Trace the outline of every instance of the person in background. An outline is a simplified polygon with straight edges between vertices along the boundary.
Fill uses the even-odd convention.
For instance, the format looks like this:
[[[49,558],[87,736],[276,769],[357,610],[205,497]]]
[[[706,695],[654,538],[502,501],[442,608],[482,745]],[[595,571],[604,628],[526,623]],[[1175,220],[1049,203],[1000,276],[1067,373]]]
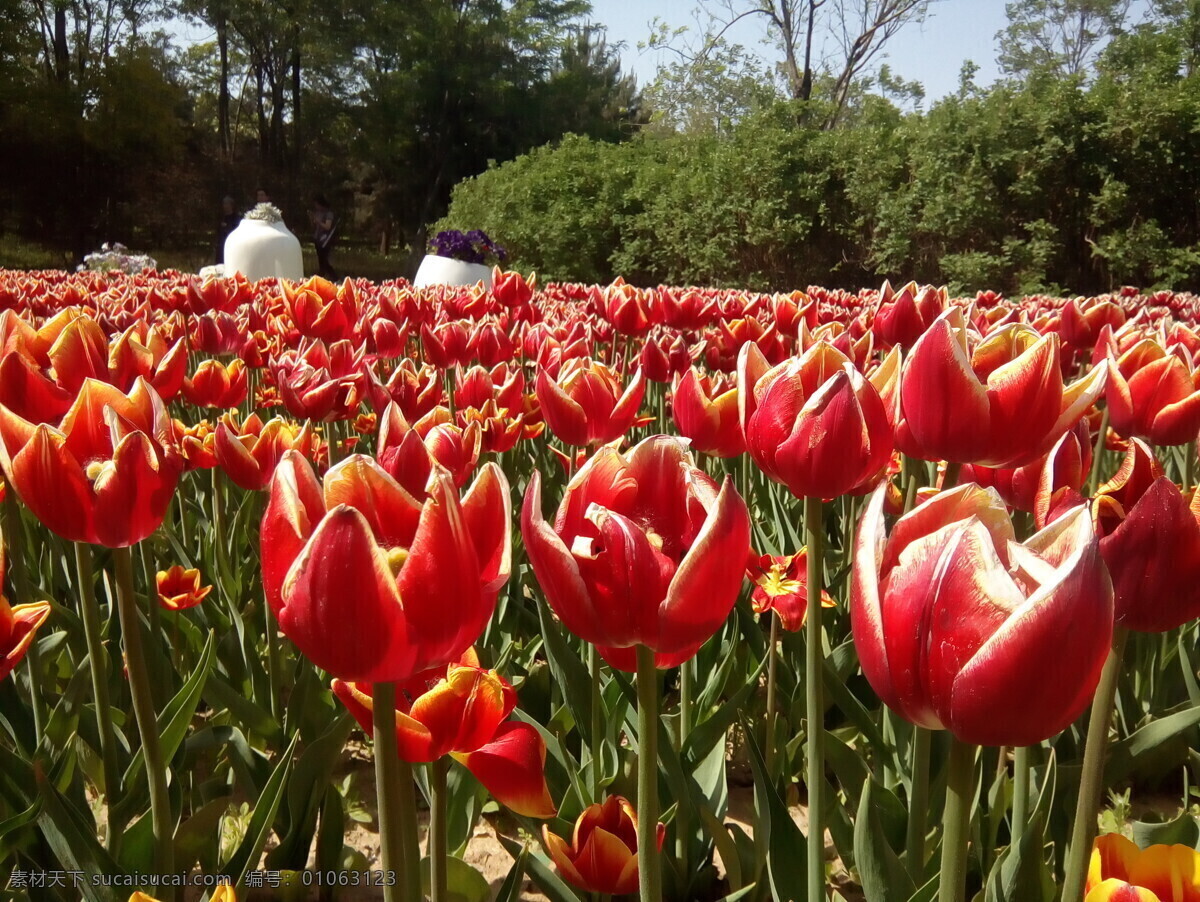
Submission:
[[[218,225],[215,250],[215,263],[224,264],[224,254],[225,242],[228,237],[241,221],[241,215],[236,212],[234,198],[227,195],[222,199],[222,211]]]
[[[335,217],[327,199],[321,193],[313,198],[313,206],[309,213],[311,223],[313,227],[314,241],[318,263],[318,275],[332,281],[338,277],[329,260],[335,232]]]
[[[271,203],[271,199],[268,192],[265,188],[260,187],[256,189],[256,204],[267,203]]]

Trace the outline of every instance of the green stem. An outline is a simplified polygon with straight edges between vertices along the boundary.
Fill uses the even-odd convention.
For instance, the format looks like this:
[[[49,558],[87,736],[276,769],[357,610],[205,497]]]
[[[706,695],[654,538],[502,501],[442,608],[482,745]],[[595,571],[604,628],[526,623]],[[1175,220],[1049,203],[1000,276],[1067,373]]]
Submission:
[[[1017,847],[1022,839],[1029,814],[1030,770],[1030,750],[1028,746],[1019,746],[1014,749],[1014,781],[1012,815],[1011,846]]]
[[[143,650],[141,626],[135,595],[131,552],[129,547],[113,549],[114,572],[119,617],[133,707],[143,753],[150,798],[155,853],[154,864],[158,874],[173,874],[173,833],[167,781],[167,762],[162,759],[158,728]],[[172,902],[176,895],[173,888],[163,886],[164,902]]]
[[[282,724],[282,717],[279,688],[281,668],[279,653],[279,642],[273,614],[264,598],[263,605],[263,613],[267,644],[267,670],[269,694],[269,709],[275,721]]]
[[[1197,442],[1195,441],[1184,445],[1184,461],[1182,483],[1182,490],[1185,495],[1192,490],[1194,483],[1195,466],[1197,455]]]
[[[430,780],[431,804],[429,848],[431,879],[431,902],[447,902],[447,855],[448,849],[446,807],[447,800],[446,779],[449,759],[444,756],[430,764]]]
[[[1065,867],[1062,902],[1078,902],[1083,898],[1086,876],[1097,828],[1097,811],[1103,786],[1104,763],[1107,751],[1109,727],[1128,633],[1124,628],[1118,626],[1114,633],[1113,646],[1105,663],[1092,705],[1089,721],[1080,787],[1070,843]]]
[[[397,875],[396,885],[404,892],[397,891],[396,900],[421,900],[423,896],[421,889],[419,833],[417,821],[417,807],[415,787],[411,763],[397,759],[399,763],[397,774],[399,785],[399,795],[400,817],[399,822],[402,872]]]
[[[637,804],[638,826],[638,862],[640,885],[640,902],[661,902],[661,884],[662,880],[657,843],[658,804],[657,781],[657,738],[659,711],[658,675],[653,650],[638,644],[637,651],[638,739],[637,772],[638,776],[638,797]]]
[[[678,751],[681,756],[692,729],[694,676],[695,660],[691,659],[682,663],[680,670],[680,710]],[[691,835],[690,814],[691,807],[687,800],[680,800],[675,816],[676,856],[683,874],[689,874],[689,847]]]
[[[805,498],[805,525],[807,545],[806,680],[806,712],[808,735],[808,760],[807,777],[808,799],[807,873],[808,901],[815,902],[825,898],[823,798],[824,780],[823,748],[824,740],[822,682],[823,653],[821,591],[823,587],[823,562],[824,546],[823,503],[820,498]]]
[[[771,622],[767,654],[766,719],[764,748],[766,772],[770,779],[774,776],[776,721],[777,666],[779,635],[779,617],[775,612],[768,612]]]
[[[595,646],[588,643],[588,659],[591,681],[590,739],[589,746],[591,774],[592,803],[601,802],[602,782],[601,758],[603,741],[602,711],[601,662]]]
[[[16,605],[33,601],[30,595],[28,561],[24,553],[29,546],[15,492],[11,484],[6,485],[3,515],[4,532],[7,542],[14,590],[18,597],[13,600]],[[44,671],[42,667],[39,642],[35,639],[29,646],[26,656],[29,673],[30,691],[36,741],[40,745],[46,720],[46,710],[42,683]]]
[[[115,734],[108,688],[109,665],[104,645],[98,604],[96,600],[92,550],[90,545],[76,542],[74,546],[76,566],[77,588],[88,653],[94,699],[96,707],[103,772],[107,822],[106,847],[111,851],[118,847],[119,832],[112,815],[120,790]]]
[[[930,757],[932,734],[930,730],[914,725],[913,730],[911,770],[911,786],[906,841],[908,870],[916,885],[921,885],[925,867],[926,811],[928,805]]]
[[[186,506],[184,486],[183,483],[186,478],[186,473],[181,479],[180,489],[177,493],[177,501],[178,503],[183,547],[190,553],[192,552],[189,517]]]
[[[952,738],[946,798],[943,820],[943,837],[938,902],[964,902],[965,888],[970,823],[974,792],[976,746]]]
[[[220,467],[214,467],[211,471],[213,541],[215,553],[214,557],[219,577],[224,581],[228,572],[225,549],[226,535],[224,517],[224,508],[222,492],[222,471]]]
[[[1088,488],[1087,492],[1089,496],[1094,496],[1098,488],[1101,472],[1101,466],[1104,454],[1106,439],[1109,423],[1109,410],[1106,405],[1102,414],[1100,427],[1094,445],[1091,469],[1088,480]]]
[[[400,891],[400,882],[410,874],[412,863],[404,860],[399,823],[402,819],[401,804],[401,779],[397,746],[395,711],[395,682],[373,683],[373,750],[376,781],[378,823],[382,871],[398,875],[395,881],[385,880],[384,902],[398,902],[405,897]]]

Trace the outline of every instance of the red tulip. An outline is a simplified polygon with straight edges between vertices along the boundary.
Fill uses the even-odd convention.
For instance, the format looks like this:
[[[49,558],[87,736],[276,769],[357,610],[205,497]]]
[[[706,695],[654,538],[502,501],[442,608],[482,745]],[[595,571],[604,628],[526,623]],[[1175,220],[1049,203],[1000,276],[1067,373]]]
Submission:
[[[109,384],[86,378],[73,404],[57,428],[44,423],[36,425],[0,406],[0,462],[11,485],[34,515],[51,531],[69,540],[116,547],[130,546],[152,534],[163,521],[184,463],[174,441],[174,427],[159,396],[140,376],[128,396]]]
[[[973,465],[965,465],[960,472],[959,481],[994,487],[1008,506],[1016,510],[1032,513],[1043,512],[1039,525],[1045,525],[1045,511],[1056,504],[1056,498],[1070,496],[1076,504],[1083,501],[1079,494],[1090,472],[1092,457],[1091,443],[1086,421],[1082,419],[1075,427],[1064,434],[1046,455],[1023,467],[1007,469],[994,469]]]
[[[1180,345],[1175,353],[1170,353],[1154,339],[1143,339],[1110,363],[1107,398],[1112,428],[1123,437],[1139,437],[1157,445],[1178,445],[1193,442],[1200,427],[1200,369],[1193,366],[1187,352]]]
[[[201,362],[192,378],[184,382],[183,393],[188,402],[196,406],[221,408],[226,409],[239,406],[245,401],[248,391],[248,379],[245,365],[241,359],[235,359],[227,366],[214,359],[209,359]]]
[[[577,819],[570,844],[543,825],[543,837],[547,850],[559,873],[568,883],[586,892],[619,895],[632,894],[639,890],[637,815],[634,807],[622,796],[608,796],[604,802],[591,805]],[[665,838],[666,826],[659,822],[657,826],[657,844],[660,851]]]
[[[937,289],[931,286],[919,287],[916,282],[911,281],[895,292],[889,282],[885,281],[880,293],[879,304],[872,323],[872,330],[885,347],[896,346],[911,348],[929,326],[948,306],[948,294],[945,288]]]
[[[427,486],[436,464],[450,474],[456,487],[460,487],[467,481],[477,464],[481,448],[482,433],[479,424],[471,423],[462,429],[450,423],[450,412],[445,408],[436,408],[411,427],[407,422],[394,402],[387,407],[379,427],[378,457],[381,467],[415,498],[422,499],[426,496]]]
[[[1166,632],[1200,616],[1200,488],[1189,501],[1175,484],[1165,477],[1151,450],[1139,439],[1133,439],[1121,467],[1111,480],[1099,488],[1093,503],[1093,514],[1103,557],[1114,581],[1116,624],[1141,632]]]
[[[511,513],[507,482],[495,464],[487,464],[462,500],[447,474],[437,475],[424,502],[417,501],[371,458],[353,454],[325,474],[323,487],[299,453],[287,451],[275,473],[261,531],[264,590],[281,628],[313,662],[341,680],[363,682],[397,681],[457,659],[479,636],[494,610],[497,594],[509,575]]]
[[[530,301],[537,284],[537,275],[532,273],[528,281],[518,272],[514,271],[506,272],[501,271],[498,267],[494,267],[493,272],[491,294],[504,306],[510,308],[523,306]]]
[[[744,345],[738,360],[738,386],[741,421],[748,451],[758,466],[771,478],[786,485],[798,497],[833,498],[866,486],[882,473],[892,453],[893,430],[884,403],[875,387],[860,374],[847,357],[825,342],[818,342],[799,358],[793,358],[771,369],[754,343]]]
[[[995,468],[1020,467],[1047,453],[1059,438],[1079,421],[1103,390],[1105,370],[1099,366],[1074,384],[1064,387],[1060,366],[1057,335],[1040,336],[1031,326],[1009,325],[992,332],[971,350],[961,308],[953,307],[938,318],[914,346],[903,368],[900,394],[902,419],[896,432],[897,446],[907,455],[924,459],[978,464]]]
[[[640,369],[622,393],[618,379],[608,367],[588,358],[565,361],[555,380],[545,369],[539,370],[536,383],[536,395],[549,430],[565,444],[579,446],[593,446],[610,442],[626,433],[634,425],[646,386]]]
[[[495,671],[481,669],[470,650],[462,662],[451,664],[437,672],[421,674],[402,684],[396,698],[396,732],[399,758],[412,763],[432,762],[448,754],[471,771],[499,802],[522,816],[542,818],[554,817],[556,810],[545,782],[544,769],[546,749],[539,731],[529,723],[507,721],[517,702],[515,690]],[[346,705],[368,736],[374,737],[372,684],[363,682],[332,681],[333,693]]]
[[[885,532],[882,487],[872,498],[858,531],[853,570],[851,609],[853,636],[865,677],[886,704],[915,725],[948,730],[965,743],[1018,746],[1036,744],[1068,727],[1090,703],[1110,648],[1113,613],[1112,588],[1086,508],[1082,505],[1019,545],[1003,503],[994,491],[966,484],[937,495],[898,520],[889,537]]]
[[[723,458],[736,457],[745,452],[745,443],[739,419],[738,387],[722,376],[700,375],[694,367],[687,369],[676,381],[672,399],[672,416],[679,434],[689,439],[693,448],[700,452]]]
[[[749,546],[749,514],[728,477],[721,490],[697,467],[678,438],[653,435],[623,455],[610,447],[601,447],[569,483],[552,527],[542,518],[540,473],[533,472],[522,511],[522,531],[529,559],[550,606],[569,631],[593,644],[614,668],[635,672],[635,644],[654,649],[659,668],[673,667],[691,658],[727,618],[740,589]]]
[[[230,415],[224,416],[219,420],[216,430],[214,444],[216,460],[233,482],[240,487],[252,491],[265,489],[285,451],[294,450],[307,457],[314,453],[314,439],[311,426],[306,422],[303,426],[277,417],[264,424],[256,413],[252,413],[240,424]]]

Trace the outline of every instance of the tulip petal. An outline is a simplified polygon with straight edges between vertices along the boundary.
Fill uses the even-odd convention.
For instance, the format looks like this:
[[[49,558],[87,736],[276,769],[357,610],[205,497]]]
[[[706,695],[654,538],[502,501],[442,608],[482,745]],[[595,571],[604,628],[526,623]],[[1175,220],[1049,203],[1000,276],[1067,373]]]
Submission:
[[[491,741],[475,751],[456,757],[464,764],[496,800],[519,815],[544,819],[552,817],[558,812],[545,781],[546,747],[540,733],[532,724],[510,721],[500,725]]]
[[[382,682],[403,679],[416,670],[415,649],[409,641],[409,630],[386,554],[376,542],[366,519],[355,509],[342,505],[331,510],[317,527],[288,572],[282,588],[282,608],[277,612],[281,629],[313,663],[342,680],[360,682]]]
[[[45,425],[38,425],[28,442],[12,460],[11,475],[12,485],[29,509],[49,530],[70,541],[94,542],[92,488],[80,463],[66,446],[66,436]]]
[[[1158,895],[1149,889],[1133,885],[1114,878],[1105,880],[1096,886],[1087,893],[1084,902],[1163,902]],[[1165,902],[1172,902],[1173,897],[1167,896]]]

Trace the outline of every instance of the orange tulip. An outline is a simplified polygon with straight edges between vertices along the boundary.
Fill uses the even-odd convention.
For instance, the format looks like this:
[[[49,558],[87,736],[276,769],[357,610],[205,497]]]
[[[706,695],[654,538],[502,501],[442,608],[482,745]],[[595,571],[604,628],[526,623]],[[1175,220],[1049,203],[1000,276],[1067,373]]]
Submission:
[[[325,473],[323,486],[297,451],[287,451],[275,473],[261,531],[264,591],[282,629],[309,659],[341,680],[359,682],[397,681],[458,659],[482,632],[494,609],[498,592],[509,576],[511,513],[507,480],[495,464],[487,464],[462,500],[448,475],[440,472],[431,482],[427,499],[419,502],[370,458],[354,454]]]
[[[1100,836],[1095,841],[1087,877],[1085,902],[1200,902],[1200,854],[1188,846],[1156,844],[1142,850],[1134,843],[1120,834],[1112,833]]]
[[[212,591],[212,586],[203,586],[199,569],[186,569],[181,565],[175,565],[166,571],[158,571],[156,575],[157,594],[160,605],[167,610],[179,611],[199,605]]]
[[[432,762],[448,754],[471,771],[498,801],[523,816],[546,818],[556,813],[544,776],[546,749],[540,733],[529,723],[507,721],[517,702],[515,690],[496,671],[480,668],[472,650],[462,660],[439,671],[423,674],[402,683],[397,694],[396,734],[399,758],[412,763]],[[332,681],[333,692],[351,712],[369,737],[374,735],[372,684],[364,682]]]
[[[12,607],[2,593],[6,564],[5,552],[2,535],[0,535],[0,680],[8,676],[23,658],[34,640],[36,632],[49,616],[52,607],[49,602],[35,602]]]
[[[184,397],[193,405],[205,407],[228,408],[240,406],[245,400],[248,392],[248,379],[245,365],[241,359],[235,359],[227,366],[214,359],[208,359],[201,363],[192,377],[184,382],[183,389]]]
[[[547,850],[559,873],[568,883],[587,892],[621,895],[637,892],[639,888],[637,818],[635,809],[624,797],[614,795],[585,809],[576,821],[570,844],[543,825],[543,837]],[[665,824],[659,823],[657,827],[657,846],[661,850],[666,834]]]
[[[174,426],[160,397],[140,376],[128,396],[109,384],[89,378],[84,380],[76,399],[58,427],[31,423],[0,405],[0,462],[13,488],[38,519],[52,531],[69,540],[118,547],[134,544],[154,532],[163,521],[184,462],[175,443]]]
[[[310,424],[306,422],[303,426],[277,417],[264,424],[257,414],[251,413],[241,424],[231,415],[225,415],[218,421],[214,444],[216,460],[234,483],[244,489],[256,491],[265,489],[285,451],[294,450],[307,457],[314,453],[314,437]]]

